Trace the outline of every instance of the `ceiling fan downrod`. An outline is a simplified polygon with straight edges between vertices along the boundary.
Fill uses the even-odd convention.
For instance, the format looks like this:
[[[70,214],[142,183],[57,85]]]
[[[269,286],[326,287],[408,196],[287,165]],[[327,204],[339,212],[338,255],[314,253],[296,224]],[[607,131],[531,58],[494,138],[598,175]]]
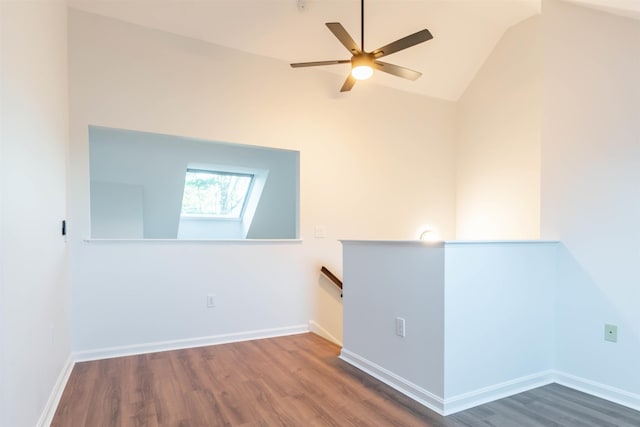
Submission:
[[[364,0],[361,0],[361,48],[362,52],[365,52],[364,37]]]

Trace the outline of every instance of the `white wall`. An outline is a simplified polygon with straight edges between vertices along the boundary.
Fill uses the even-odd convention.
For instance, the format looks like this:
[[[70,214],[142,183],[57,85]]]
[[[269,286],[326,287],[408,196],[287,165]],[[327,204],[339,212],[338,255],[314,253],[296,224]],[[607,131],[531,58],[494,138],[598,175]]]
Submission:
[[[414,238],[420,224],[433,223],[443,237],[454,237],[453,154],[455,104],[364,84],[345,95],[338,92],[344,78],[318,70],[295,70],[282,62],[71,10],[70,17],[71,176],[72,266],[74,349],[84,350],[197,336],[233,333],[256,328],[279,328],[315,321],[338,341],[342,339],[340,291],[327,285],[318,272],[323,263],[340,276],[342,272],[340,238]],[[300,220],[302,244],[224,246],[209,244],[88,244],[81,241],[89,236],[89,186],[87,126],[94,125],[296,150],[300,150],[301,198]],[[198,314],[208,291],[223,296],[215,310]],[[313,238],[315,225],[326,226],[327,238]],[[119,316],[118,325],[113,324],[109,310]]]
[[[445,252],[442,244],[427,245],[420,241],[406,242],[377,242],[345,241],[343,252],[345,278],[344,301],[344,345],[341,356],[347,360],[359,360],[365,368],[376,365],[414,385],[414,393],[425,402],[433,404],[444,397],[445,317]],[[396,336],[395,321],[397,317],[405,319],[405,337]]]
[[[540,236],[540,159],[542,92],[542,76],[540,38],[540,17],[536,16],[510,28],[501,39],[458,102],[456,170],[456,239],[534,239]]]
[[[551,0],[543,2],[543,19],[545,78],[545,94],[542,157],[542,235],[546,238],[561,239],[566,247],[558,297],[557,368],[570,375],[590,381],[592,390],[604,385],[636,394],[635,406],[640,406],[640,377],[637,372],[640,352],[640,273],[638,269],[640,232],[640,167],[640,22]],[[603,340],[605,322],[618,325],[618,343],[614,344]]]
[[[554,330],[557,278],[557,242],[526,241],[450,242],[426,244],[418,241],[393,242],[367,241],[344,241],[345,288],[344,293],[344,344],[341,357],[442,414],[449,414],[548,383],[553,381],[555,335]],[[395,317],[405,318],[406,337],[396,336]]]
[[[0,232],[1,309],[0,376],[0,425],[10,427],[30,427],[35,425],[43,412],[70,355],[69,294],[67,274],[67,252],[60,229],[66,210],[66,164],[68,133],[67,118],[67,18],[64,4],[57,2],[4,2],[0,2],[1,59],[1,128],[2,152],[0,172],[2,216]]]
[[[558,246],[556,242],[445,242],[445,397],[450,410],[464,409],[470,404],[477,404],[488,397],[492,400],[551,380],[554,366],[555,319],[557,276],[556,270]]]

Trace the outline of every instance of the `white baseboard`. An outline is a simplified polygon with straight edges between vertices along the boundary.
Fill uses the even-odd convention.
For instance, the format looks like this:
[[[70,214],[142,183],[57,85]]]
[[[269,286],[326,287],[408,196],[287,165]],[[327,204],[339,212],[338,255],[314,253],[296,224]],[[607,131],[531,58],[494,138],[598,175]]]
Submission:
[[[423,388],[348,350],[343,349],[339,358],[372,376],[439,414],[445,416],[486,403],[549,384],[554,382],[554,372],[550,370],[522,377],[445,399],[430,391]]]
[[[640,394],[633,393],[593,381],[566,373],[560,372],[555,372],[555,382],[559,384],[618,404],[640,411]]]
[[[149,343],[96,349],[77,352],[74,355],[77,362],[103,359],[164,351],[198,347],[221,344],[291,335],[300,334],[309,332],[309,325],[298,325],[296,326],[267,329],[235,333],[193,338]]]
[[[49,427],[52,421],[65,388],[74,366],[75,362],[72,354],[70,354],[58,377],[43,411],[35,427]]]
[[[421,404],[443,416],[444,414],[444,403],[443,398],[415,384],[358,355],[343,348],[339,357],[346,362],[379,380],[402,393]]]
[[[342,341],[338,339],[334,336],[327,330],[321,326],[313,320],[309,320],[309,331],[318,335],[328,340],[341,347],[342,347]]]
[[[444,399],[444,411],[443,415],[449,415],[480,405],[510,396],[542,386],[553,383],[555,378],[554,371],[549,370],[517,378],[459,395]]]
[[[640,411],[640,394],[630,392],[566,373],[549,370],[518,378],[466,393],[447,398],[442,397],[419,386],[352,352],[343,348],[339,358],[397,390],[421,404],[441,415],[446,416],[480,405],[553,383],[557,383],[576,390]]]

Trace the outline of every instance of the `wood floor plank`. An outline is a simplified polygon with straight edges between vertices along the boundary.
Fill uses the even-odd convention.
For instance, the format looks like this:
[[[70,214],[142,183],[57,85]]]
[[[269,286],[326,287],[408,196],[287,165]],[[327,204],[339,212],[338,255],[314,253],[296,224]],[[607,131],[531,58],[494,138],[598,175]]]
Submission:
[[[554,384],[490,403],[446,417],[440,416],[338,358],[340,348],[313,334],[291,336],[79,363],[73,369],[51,425],[55,427],[253,427],[351,427],[553,427],[636,427],[640,426],[640,412]]]
[[[89,407],[91,386],[98,378],[97,370],[92,364],[79,362],[75,365],[65,388],[65,393],[74,396],[74,400],[61,400],[56,410],[56,414],[51,425],[53,427],[65,427],[69,425],[73,425],[84,426],[87,413],[87,407]],[[57,420],[65,420],[66,424],[62,423],[57,423]]]
[[[620,419],[624,420],[635,426],[638,426],[638,411],[601,399],[591,399],[589,395],[557,384],[553,384],[544,390],[551,395],[556,399],[566,399],[593,410]]]
[[[154,401],[140,401],[138,402],[123,405],[122,418],[122,426],[143,427],[158,427],[157,415]]]
[[[212,391],[208,390],[195,390],[188,393],[186,397],[186,406],[190,416],[189,420],[192,425],[197,426],[216,426],[225,427],[235,425],[225,414],[224,408]]]
[[[587,407],[570,402],[563,399],[559,400],[545,397],[537,397],[526,406],[539,413],[544,414],[546,418],[550,418],[556,420],[560,425],[573,424],[579,424],[588,427],[619,427],[618,423],[606,419],[606,415],[593,411]]]
[[[546,387],[532,390],[530,394],[534,399],[534,405],[545,411],[551,411],[561,407],[564,417],[572,417],[579,425],[601,427],[639,427],[638,412],[620,405],[600,399],[596,399],[588,395],[557,384],[553,384]]]
[[[519,425],[523,427],[563,427],[562,420],[556,420],[548,418],[545,414],[538,411],[528,405],[523,405],[512,399],[503,399],[495,403],[494,409],[495,415],[490,420],[497,425]]]

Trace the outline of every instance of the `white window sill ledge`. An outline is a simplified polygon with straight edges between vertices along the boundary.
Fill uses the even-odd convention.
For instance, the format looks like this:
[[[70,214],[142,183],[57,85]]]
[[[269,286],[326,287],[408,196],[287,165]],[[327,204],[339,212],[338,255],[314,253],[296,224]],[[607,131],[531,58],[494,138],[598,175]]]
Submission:
[[[302,239],[84,239],[83,242],[90,244],[148,244],[202,244],[207,245],[226,244],[255,245],[294,244],[298,244],[302,243]]]

